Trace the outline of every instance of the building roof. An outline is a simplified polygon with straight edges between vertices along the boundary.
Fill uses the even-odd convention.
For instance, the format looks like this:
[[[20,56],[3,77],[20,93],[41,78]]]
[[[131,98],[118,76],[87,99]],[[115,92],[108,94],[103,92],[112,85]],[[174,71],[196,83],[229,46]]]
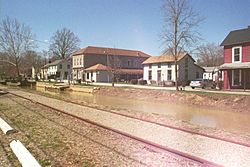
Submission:
[[[139,74],[143,74],[143,70],[141,69],[118,69],[117,72],[119,74],[135,74],[133,75]]]
[[[84,70],[87,71],[106,71],[110,69],[110,68],[102,64],[97,64],[95,65],[90,67]]]
[[[219,68],[220,70],[235,69],[250,69],[250,62],[244,62],[240,63],[226,63],[222,64]]]
[[[56,60],[43,66],[42,68],[48,68],[50,66],[54,66],[58,64],[64,60],[65,59],[58,59],[60,60]]]
[[[247,27],[249,28],[237,30],[233,31],[231,31],[223,41],[221,44],[221,46],[223,46],[234,45],[243,43],[250,42],[250,26]]]
[[[202,67],[205,71],[206,72],[211,73],[217,71],[218,71],[218,67],[214,67],[216,66],[212,67]]]
[[[170,55],[164,55],[160,56],[154,56],[150,57],[141,64],[149,64],[158,63],[173,62],[175,61],[174,56]],[[178,57],[177,61],[179,61],[187,55],[191,57],[193,60],[194,62],[195,60],[187,53],[181,53]]]
[[[91,54],[108,55],[114,55],[125,56],[142,57],[149,57],[151,56],[147,54],[140,51],[134,50],[119,49],[113,48],[97,47],[91,46],[87,46],[89,47],[83,48],[73,53],[73,57],[75,55],[87,54]]]
[[[116,69],[115,73],[118,74],[143,74],[143,70],[141,69],[122,69],[118,68],[120,69]],[[87,71],[106,71],[111,70],[111,68],[101,64],[97,64],[95,65],[90,67],[84,70]]]

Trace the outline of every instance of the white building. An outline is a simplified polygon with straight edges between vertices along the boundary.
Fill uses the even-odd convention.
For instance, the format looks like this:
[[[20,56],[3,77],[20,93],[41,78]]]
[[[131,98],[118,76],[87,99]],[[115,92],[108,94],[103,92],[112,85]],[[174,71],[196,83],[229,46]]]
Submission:
[[[216,81],[223,80],[223,71],[220,71],[218,67],[203,67],[205,71],[203,74],[203,79],[205,79],[216,82]]]
[[[144,68],[143,69],[143,80],[147,80],[148,84],[157,83],[158,85],[163,83],[164,85],[165,81],[169,81],[176,82],[175,73],[174,57],[170,55],[163,55],[161,56],[153,56],[149,58],[145,61],[143,63]],[[188,53],[184,53],[180,55],[179,54],[177,62],[178,76],[178,81],[183,82],[187,82],[197,78],[202,78],[203,73],[204,69],[196,64],[195,65],[195,61]]]
[[[66,82],[71,79],[72,68],[71,67],[71,58],[67,58],[69,59],[64,59],[56,60],[50,63],[49,63],[44,66],[44,71],[42,71],[42,75],[41,76],[47,77],[43,79],[50,79],[58,80]],[[47,72],[45,73],[47,74],[43,74],[43,73]],[[44,78],[40,78],[42,79]]]
[[[110,68],[107,67],[107,66],[100,64],[96,64],[98,65],[95,65],[86,69],[85,70],[86,74],[84,80],[88,82],[111,82],[113,78],[113,76],[111,72]]]

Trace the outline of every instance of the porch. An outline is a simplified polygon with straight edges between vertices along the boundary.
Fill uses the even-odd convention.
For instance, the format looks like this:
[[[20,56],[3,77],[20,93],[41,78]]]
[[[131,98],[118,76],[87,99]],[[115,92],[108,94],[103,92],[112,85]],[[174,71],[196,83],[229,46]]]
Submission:
[[[250,90],[250,62],[245,62],[243,63],[226,63],[220,66],[220,70],[223,71],[224,71],[224,89],[228,89],[228,90],[232,89],[236,89]]]

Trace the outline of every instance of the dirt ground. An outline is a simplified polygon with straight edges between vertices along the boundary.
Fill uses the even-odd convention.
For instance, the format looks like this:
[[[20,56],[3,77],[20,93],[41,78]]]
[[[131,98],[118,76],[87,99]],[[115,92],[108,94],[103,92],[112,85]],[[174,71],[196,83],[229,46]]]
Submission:
[[[12,127],[18,130],[18,133],[13,134],[6,136],[0,133],[0,167],[11,166],[20,166],[15,156],[10,149],[9,146],[10,141],[17,139],[21,141],[36,158],[42,166],[59,166],[76,167],[81,166],[85,167],[102,166],[170,166],[201,166],[183,158],[179,157],[170,153],[162,152],[149,147],[141,143],[117,134],[89,124],[83,122],[71,117],[59,113],[55,111],[16,97],[8,94],[0,96],[0,117],[7,121]]]
[[[100,87],[100,89],[96,89],[94,93],[124,98],[129,99],[134,99],[134,98],[147,101],[147,100],[161,102],[166,102],[176,104],[187,104],[192,106],[205,107],[214,108],[220,110],[230,111],[237,112],[250,112],[250,96],[236,95],[223,94],[209,93],[195,92],[181,91],[177,92],[175,91],[157,90],[139,89],[110,87]]]

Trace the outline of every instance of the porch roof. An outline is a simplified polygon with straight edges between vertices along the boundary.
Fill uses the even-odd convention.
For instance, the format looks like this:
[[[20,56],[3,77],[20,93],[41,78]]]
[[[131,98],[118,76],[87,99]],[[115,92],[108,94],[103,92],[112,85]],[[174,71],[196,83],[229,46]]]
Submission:
[[[220,70],[235,69],[250,69],[250,62],[244,62],[240,63],[226,63],[222,64],[219,68]]]
[[[139,74],[143,74],[143,69],[125,69],[121,68],[113,69],[104,65],[100,64],[96,64],[96,65],[90,67],[84,70],[87,71],[110,71],[114,70],[114,73],[119,74],[129,74],[134,75]]]

